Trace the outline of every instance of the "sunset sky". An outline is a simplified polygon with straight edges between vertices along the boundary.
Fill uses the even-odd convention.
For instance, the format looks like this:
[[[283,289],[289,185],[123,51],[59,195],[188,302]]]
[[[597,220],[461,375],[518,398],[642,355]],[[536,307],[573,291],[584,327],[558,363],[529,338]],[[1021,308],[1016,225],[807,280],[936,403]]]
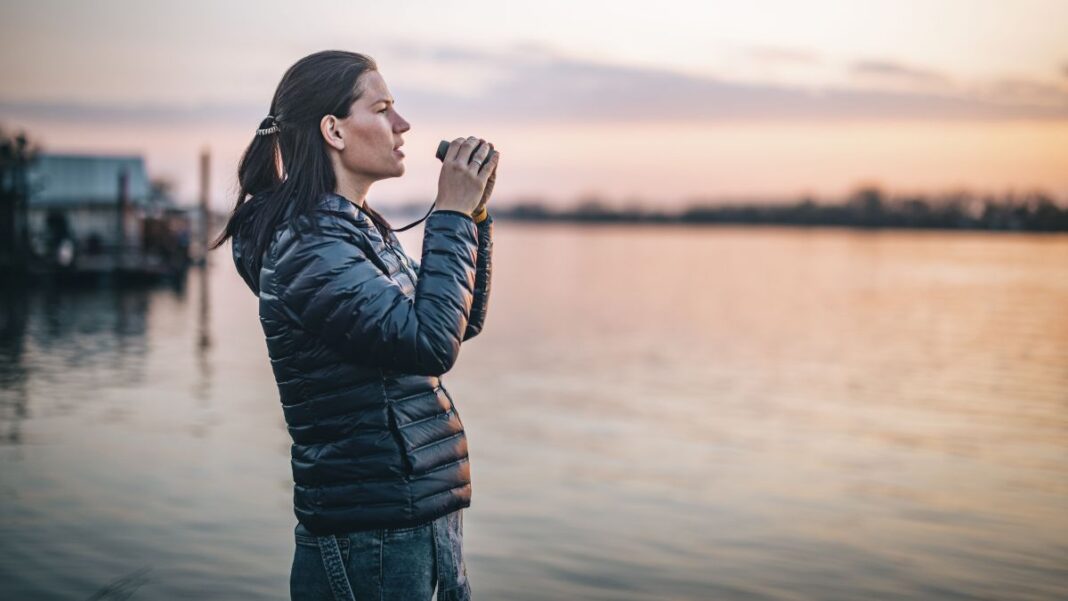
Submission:
[[[495,142],[503,153],[496,196],[501,204],[536,196],[563,205],[594,194],[613,204],[676,208],[697,198],[772,200],[811,194],[831,199],[865,182],[902,192],[1045,190],[1068,202],[1068,2],[1061,0],[926,0],[675,2],[279,2],[3,2],[0,6],[0,126],[28,130],[49,151],[144,154],[152,175],[172,178],[183,203],[195,198],[197,153],[205,144],[213,151],[213,204],[220,209],[232,206],[236,161],[267,109],[277,82],[290,63],[311,52],[334,47],[374,56],[402,114],[414,127],[406,136],[407,174],[372,187],[370,200],[381,204],[434,198],[438,165],[432,155],[438,139],[474,134]]]

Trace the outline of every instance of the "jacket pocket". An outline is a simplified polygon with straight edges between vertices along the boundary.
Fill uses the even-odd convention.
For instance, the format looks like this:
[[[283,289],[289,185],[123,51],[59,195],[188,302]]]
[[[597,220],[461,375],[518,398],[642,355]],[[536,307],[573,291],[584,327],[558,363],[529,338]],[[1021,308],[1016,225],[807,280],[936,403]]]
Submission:
[[[411,459],[407,451],[407,447],[400,431],[397,421],[396,415],[393,409],[392,402],[388,402],[387,405],[388,423],[390,432],[397,446],[402,461],[404,472],[407,476],[413,474],[413,467]]]
[[[455,405],[452,398],[450,393],[444,387],[440,387],[448,399],[450,408],[455,414],[457,419],[460,423],[461,429],[463,426],[462,420],[458,410]]]
[[[439,385],[428,391],[389,402],[390,428],[401,448],[408,474],[421,474],[440,466],[466,456],[467,446],[462,424],[446,392]]]

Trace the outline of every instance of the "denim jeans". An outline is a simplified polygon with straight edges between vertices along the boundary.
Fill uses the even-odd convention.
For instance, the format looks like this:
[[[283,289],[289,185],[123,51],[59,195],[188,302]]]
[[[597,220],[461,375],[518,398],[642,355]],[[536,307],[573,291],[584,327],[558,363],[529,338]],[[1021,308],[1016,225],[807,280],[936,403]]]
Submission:
[[[295,550],[290,581],[290,593],[292,601],[410,601],[430,601],[437,590],[437,601],[469,601],[471,594],[462,553],[462,508],[415,527],[363,531],[317,537],[298,523],[295,529]]]

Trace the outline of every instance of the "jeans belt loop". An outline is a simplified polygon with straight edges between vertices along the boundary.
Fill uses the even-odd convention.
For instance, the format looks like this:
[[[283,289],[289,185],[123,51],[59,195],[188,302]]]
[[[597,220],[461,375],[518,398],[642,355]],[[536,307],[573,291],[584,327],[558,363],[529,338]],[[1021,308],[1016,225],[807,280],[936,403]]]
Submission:
[[[335,601],[355,601],[354,594],[347,576],[343,559],[341,555],[336,536],[332,535],[316,536],[330,585]]]

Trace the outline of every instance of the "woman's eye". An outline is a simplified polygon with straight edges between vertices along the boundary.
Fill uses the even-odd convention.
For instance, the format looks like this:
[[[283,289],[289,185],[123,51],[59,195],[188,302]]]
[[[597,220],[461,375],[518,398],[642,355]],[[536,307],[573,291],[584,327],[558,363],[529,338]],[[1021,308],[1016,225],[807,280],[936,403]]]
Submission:
[[[377,112],[381,113],[384,113],[388,111],[388,108],[386,108],[379,111]]]

